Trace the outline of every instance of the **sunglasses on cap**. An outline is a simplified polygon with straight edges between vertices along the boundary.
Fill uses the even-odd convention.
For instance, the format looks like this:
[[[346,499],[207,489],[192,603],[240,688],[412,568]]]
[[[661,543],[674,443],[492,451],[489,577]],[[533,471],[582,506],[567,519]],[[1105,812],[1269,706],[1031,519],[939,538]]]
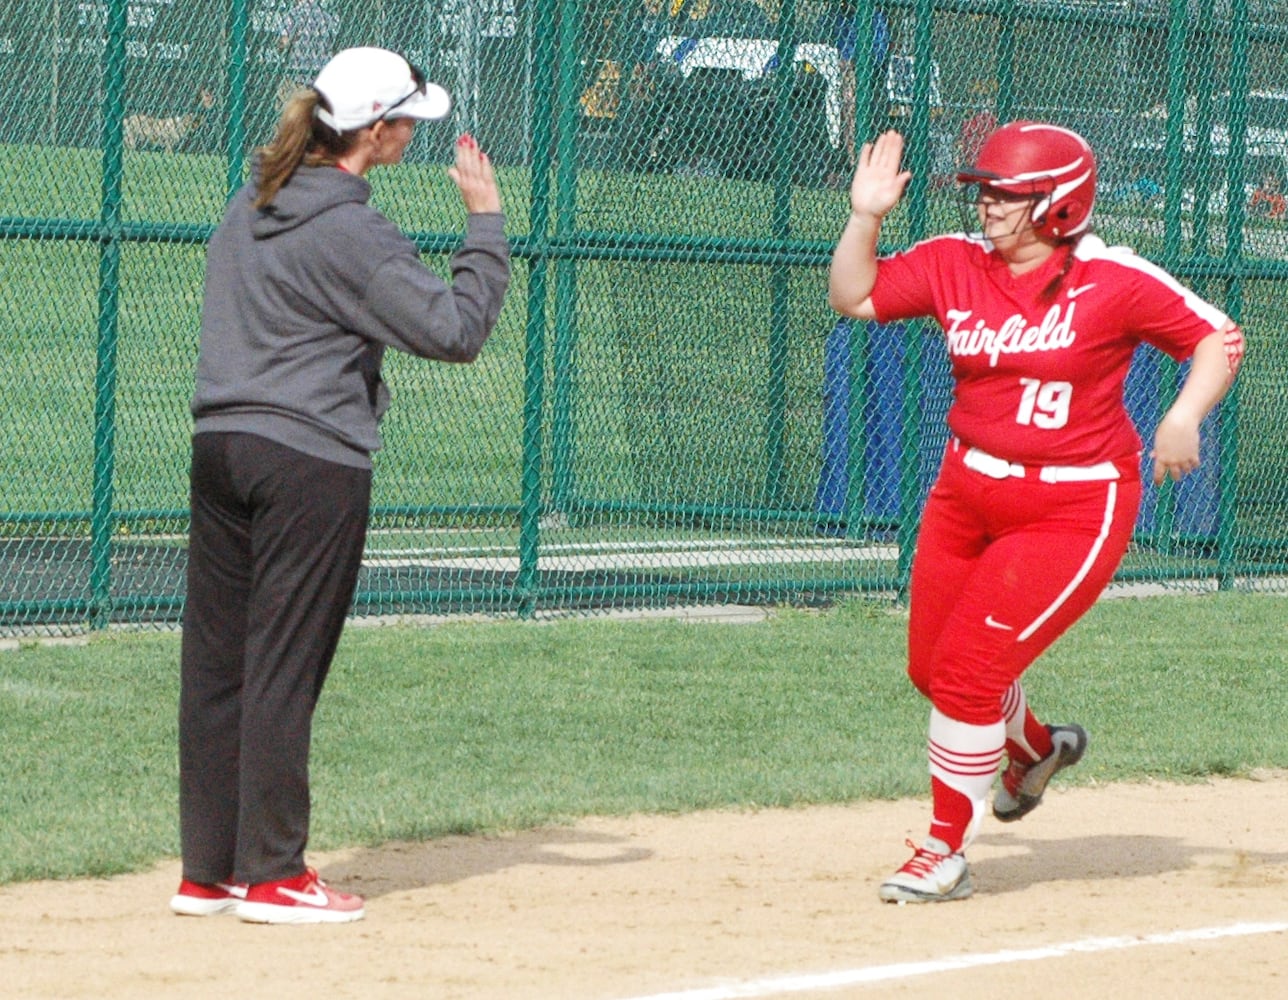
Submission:
[[[383,112],[375,121],[382,121],[388,119],[393,112],[412,98],[417,95],[425,96],[426,92],[427,78],[423,71],[404,56],[410,71],[413,84],[413,89]]]

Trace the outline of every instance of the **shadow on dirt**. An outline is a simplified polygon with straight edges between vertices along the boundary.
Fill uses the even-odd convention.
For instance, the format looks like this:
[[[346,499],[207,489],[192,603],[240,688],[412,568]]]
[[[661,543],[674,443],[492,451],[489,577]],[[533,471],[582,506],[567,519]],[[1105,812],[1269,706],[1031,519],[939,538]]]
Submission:
[[[632,864],[652,859],[655,852],[642,848],[624,846],[625,838],[573,828],[546,828],[512,834],[455,836],[423,843],[395,843],[356,851],[344,859],[325,866],[322,873],[328,881],[369,898],[463,881],[470,878],[524,866],[597,867]]]
[[[1266,869],[1288,865],[1288,852],[1264,853],[1192,845],[1180,838],[1146,835],[1109,835],[1058,840],[1018,838],[1009,833],[980,836],[976,844],[1013,848],[1014,854],[971,861],[971,872],[977,888],[986,888],[989,893],[1019,891],[1035,885],[1066,881],[1097,882],[1116,878],[1127,879],[1201,870],[1218,885],[1229,886],[1252,884],[1264,886],[1269,880],[1288,884],[1288,871],[1270,871]]]

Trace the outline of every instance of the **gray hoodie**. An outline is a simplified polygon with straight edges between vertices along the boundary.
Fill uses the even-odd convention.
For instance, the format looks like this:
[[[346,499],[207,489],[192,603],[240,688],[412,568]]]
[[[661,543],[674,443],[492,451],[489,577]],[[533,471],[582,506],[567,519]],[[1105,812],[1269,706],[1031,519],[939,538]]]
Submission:
[[[450,287],[423,264],[414,244],[368,202],[371,187],[364,179],[337,168],[301,166],[264,211],[254,208],[255,184],[247,184],[234,196],[208,246],[196,389],[192,404],[196,432],[237,431],[259,435],[307,454],[346,465],[370,468],[370,455],[382,445],[377,424],[390,403],[380,372],[386,346],[441,361],[470,362],[477,356],[497,320],[509,279],[509,254],[500,213],[469,214],[463,244],[452,258]]]

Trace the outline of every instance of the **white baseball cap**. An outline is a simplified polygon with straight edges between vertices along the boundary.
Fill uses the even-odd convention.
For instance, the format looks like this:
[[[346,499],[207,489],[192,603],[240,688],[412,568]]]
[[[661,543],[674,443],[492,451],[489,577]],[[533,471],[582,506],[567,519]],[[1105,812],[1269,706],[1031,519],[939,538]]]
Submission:
[[[427,81],[422,73],[402,56],[392,51],[376,47],[356,47],[342,50],[334,55],[319,73],[313,85],[329,106],[329,110],[320,103],[316,112],[317,118],[338,132],[354,131],[386,118],[443,119],[451,110],[451,97],[445,89]]]

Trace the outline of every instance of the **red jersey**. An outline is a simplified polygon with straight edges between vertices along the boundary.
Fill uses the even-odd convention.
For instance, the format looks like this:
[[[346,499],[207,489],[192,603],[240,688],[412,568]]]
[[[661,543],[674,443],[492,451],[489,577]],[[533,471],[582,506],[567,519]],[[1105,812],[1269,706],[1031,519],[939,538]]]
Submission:
[[[1198,343],[1226,323],[1226,314],[1193,294],[1164,271],[1123,247],[1107,247],[1098,237],[1084,236],[1073,251],[1061,248],[1033,272],[1014,277],[989,242],[959,234],[933,238],[878,261],[878,278],[870,298],[879,322],[925,316],[935,317],[945,333],[955,384],[954,400],[947,417],[952,432],[964,443],[1013,462],[1029,465],[1086,465],[1130,456],[1142,447],[1124,403],[1123,387],[1135,347],[1145,341],[1179,361],[1189,359]],[[1072,251],[1075,256],[1053,299],[1042,294]]]

